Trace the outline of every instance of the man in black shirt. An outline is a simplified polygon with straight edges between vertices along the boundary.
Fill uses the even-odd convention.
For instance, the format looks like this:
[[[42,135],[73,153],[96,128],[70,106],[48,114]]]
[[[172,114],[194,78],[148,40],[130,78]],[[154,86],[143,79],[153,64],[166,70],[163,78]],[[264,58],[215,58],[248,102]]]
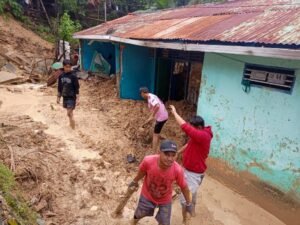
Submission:
[[[60,102],[60,98],[63,97],[63,107],[67,109],[67,114],[69,118],[71,128],[75,130],[75,121],[73,115],[73,110],[75,109],[76,103],[76,99],[78,105],[79,97],[79,84],[77,76],[76,76],[72,70],[71,65],[71,61],[69,60],[64,60],[63,63],[64,73],[59,77],[58,82],[58,90],[57,101],[58,105]]]

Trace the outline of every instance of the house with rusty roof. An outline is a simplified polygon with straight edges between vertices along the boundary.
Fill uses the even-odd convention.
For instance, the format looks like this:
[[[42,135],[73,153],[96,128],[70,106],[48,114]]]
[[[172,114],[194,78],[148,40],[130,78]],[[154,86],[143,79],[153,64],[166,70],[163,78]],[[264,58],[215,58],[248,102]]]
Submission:
[[[111,72],[116,73],[119,80],[120,98],[139,99],[139,86],[146,86],[163,100],[183,100],[197,106],[197,114],[202,115],[208,124],[213,126],[215,134],[211,152],[212,157],[225,161],[238,171],[246,171],[256,176],[261,180],[296,199],[300,200],[300,129],[299,125],[300,103],[300,2],[293,0],[247,0],[243,1],[232,1],[221,4],[208,4],[144,13],[133,13],[123,17],[77,33],[73,36],[81,41],[82,68],[86,70],[90,69],[96,51],[112,66]]]

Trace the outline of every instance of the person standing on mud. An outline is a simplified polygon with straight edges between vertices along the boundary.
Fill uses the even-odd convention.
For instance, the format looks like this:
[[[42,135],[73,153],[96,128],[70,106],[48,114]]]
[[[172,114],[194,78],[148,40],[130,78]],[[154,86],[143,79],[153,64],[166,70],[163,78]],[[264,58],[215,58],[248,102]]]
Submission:
[[[197,196],[197,190],[201,183],[204,177],[205,172],[207,167],[206,164],[206,160],[209,154],[210,146],[211,141],[213,137],[213,134],[210,126],[205,127],[205,123],[202,117],[198,116],[192,117],[188,123],[176,112],[176,108],[172,105],[170,105],[171,111],[174,116],[176,121],[180,126],[182,130],[186,133],[189,138],[187,144],[182,147],[177,153],[183,153],[183,163],[185,178],[187,182],[192,194],[192,216],[195,216],[195,208]],[[185,201],[181,193],[180,200],[183,207],[182,212],[183,219],[185,222],[186,218]]]
[[[133,188],[137,189],[139,180],[144,179],[141,193],[138,205],[135,211],[133,220],[131,224],[133,225],[137,224],[140,219],[147,216],[153,216],[155,208],[160,208],[155,218],[159,225],[170,225],[172,202],[172,185],[175,181],[181,189],[185,200],[185,211],[190,212],[190,214],[192,209],[191,198],[191,194],[184,178],[184,173],[182,168],[175,160],[176,158],[177,146],[175,142],[168,140],[164,140],[160,146],[160,151],[158,155],[150,155],[145,157],[141,163],[137,175],[129,185],[129,188]]]
[[[155,95],[151,93],[149,93],[149,91],[147,87],[142,87],[140,89],[139,88],[140,94],[143,99],[147,100],[148,104],[148,108],[150,109],[151,113],[149,117],[146,121],[143,126],[147,124],[155,119],[156,123],[155,122],[153,137],[152,143],[153,153],[158,152],[159,139],[161,130],[168,119],[168,113],[162,101]]]
[[[71,68],[72,65],[70,60],[65,59],[63,62],[63,67],[64,71],[62,75],[59,77],[58,82],[58,89],[57,102],[59,105],[61,97],[63,97],[63,107],[67,109],[67,115],[69,118],[69,122],[72,129],[75,129],[75,122],[73,114],[76,104],[78,104],[79,98],[79,88],[80,88],[77,76],[74,73]]]

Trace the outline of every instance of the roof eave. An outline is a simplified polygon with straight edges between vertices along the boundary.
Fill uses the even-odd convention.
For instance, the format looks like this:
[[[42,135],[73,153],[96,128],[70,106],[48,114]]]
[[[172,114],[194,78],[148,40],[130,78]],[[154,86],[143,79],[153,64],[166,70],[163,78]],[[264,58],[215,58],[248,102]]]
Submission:
[[[223,53],[230,54],[247,55],[265,57],[279,58],[284,59],[291,59],[300,60],[300,50],[289,49],[279,48],[259,47],[239,46],[219,45],[205,44],[183,43],[176,43],[157,41],[149,41],[124,38],[117,37],[109,35],[74,35],[73,37],[76,39],[82,39],[91,40],[106,41],[123,43],[152,48],[158,48],[173,49],[187,51],[195,51],[215,53]]]

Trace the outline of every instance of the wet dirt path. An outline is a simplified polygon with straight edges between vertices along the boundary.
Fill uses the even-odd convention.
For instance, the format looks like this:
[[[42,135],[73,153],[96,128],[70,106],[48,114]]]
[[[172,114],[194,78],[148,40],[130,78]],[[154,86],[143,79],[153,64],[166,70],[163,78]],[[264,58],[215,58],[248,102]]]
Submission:
[[[75,211],[76,218],[67,218],[63,224],[82,225],[98,225],[105,224],[109,225],[128,224],[133,212],[138,197],[135,193],[123,212],[123,218],[113,219],[109,216],[122,194],[126,189],[126,185],[134,175],[137,165],[128,166],[125,162],[126,152],[133,146],[119,128],[108,126],[106,122],[109,118],[87,105],[87,97],[83,88],[80,105],[75,112],[77,127],[75,131],[69,128],[65,110],[55,103],[56,98],[54,90],[44,92],[29,86],[20,86],[19,91],[11,92],[4,87],[0,88],[1,104],[0,113],[8,113],[16,115],[28,115],[36,121],[42,122],[48,126],[46,133],[55,137],[65,143],[64,152],[74,163],[74,167],[78,167],[84,175],[80,177],[80,181],[74,185],[74,193],[63,197],[62,209]],[[192,219],[192,225],[200,224],[213,225],[260,225],[264,224],[277,225],[284,225],[281,221],[258,206],[206,175],[201,189],[196,210],[197,216]],[[173,202],[172,225],[181,225],[181,210],[178,201]],[[152,225],[156,224],[153,218],[145,218],[139,224]]]

